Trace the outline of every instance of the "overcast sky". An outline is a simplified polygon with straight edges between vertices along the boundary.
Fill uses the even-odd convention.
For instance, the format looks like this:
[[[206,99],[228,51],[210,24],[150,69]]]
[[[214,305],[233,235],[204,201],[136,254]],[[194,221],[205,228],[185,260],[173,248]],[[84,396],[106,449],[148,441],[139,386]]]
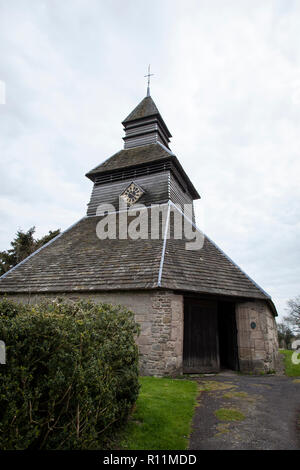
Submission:
[[[286,300],[300,294],[300,157],[299,133],[300,115],[300,1],[286,0],[50,0],[0,0],[0,79],[6,84],[6,105],[0,105],[0,165],[1,177],[0,200],[0,250],[8,249],[18,227],[26,231],[35,224],[38,237],[57,228],[65,229],[85,214],[92,184],[84,174],[123,147],[121,122],[146,94],[146,83],[143,77],[150,62],[155,75],[152,80],[151,94],[173,136],[171,146],[203,198],[196,204],[198,226],[272,296],[280,314],[285,313]]]

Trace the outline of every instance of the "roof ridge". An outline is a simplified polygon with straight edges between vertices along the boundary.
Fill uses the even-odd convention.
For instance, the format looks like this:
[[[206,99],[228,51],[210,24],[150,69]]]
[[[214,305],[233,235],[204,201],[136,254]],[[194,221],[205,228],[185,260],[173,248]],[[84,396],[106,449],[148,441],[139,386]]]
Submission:
[[[271,296],[260,286],[236,263],[214,242],[190,219],[177,207],[178,206],[171,201],[170,200],[170,204],[176,208],[192,225],[195,229],[199,231],[220,253],[248,279],[254,286],[264,294],[267,298],[271,300]]]
[[[161,143],[162,142],[157,141],[158,146],[159,145],[167,152],[172,156],[176,156],[171,150]]]
[[[168,230],[170,214],[170,208],[171,206],[170,201],[171,203],[170,199],[167,204],[168,206],[168,210],[167,214],[166,223],[164,234],[163,245],[162,249],[161,258],[158,276],[158,287],[161,287],[161,282],[163,267],[165,256],[166,247]]]

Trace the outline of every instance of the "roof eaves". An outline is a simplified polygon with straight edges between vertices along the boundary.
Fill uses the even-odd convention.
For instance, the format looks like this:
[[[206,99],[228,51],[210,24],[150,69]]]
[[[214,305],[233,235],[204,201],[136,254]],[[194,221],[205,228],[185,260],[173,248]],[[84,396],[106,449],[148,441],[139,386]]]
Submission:
[[[115,155],[119,154],[122,150],[120,150],[104,160],[102,163],[97,165],[92,169],[84,175],[93,181],[94,180],[90,177],[97,173],[97,170],[104,164],[109,160],[115,156]]]
[[[119,172],[121,170],[130,170],[135,168],[136,167],[142,167],[149,166],[149,164],[154,163],[157,161],[161,162],[165,162],[170,160],[170,156],[164,156],[158,160],[151,161],[140,163],[136,163],[129,166],[124,167],[120,168],[115,168],[110,170],[102,171],[101,172],[101,176],[108,174],[111,174]],[[98,173],[96,171],[95,173],[90,176],[94,176]],[[91,179],[89,175],[88,177]]]

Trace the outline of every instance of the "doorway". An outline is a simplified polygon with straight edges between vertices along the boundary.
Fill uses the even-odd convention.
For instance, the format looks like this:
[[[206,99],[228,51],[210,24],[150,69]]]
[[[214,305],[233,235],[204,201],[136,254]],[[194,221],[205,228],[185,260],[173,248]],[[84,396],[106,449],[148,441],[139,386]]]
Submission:
[[[237,335],[237,331],[235,311],[235,304],[232,302],[218,302],[218,328],[219,346],[220,364],[220,368],[223,369],[239,370],[238,353]]]
[[[239,370],[238,357],[237,334],[235,315],[235,306],[234,302],[226,302],[215,300],[210,300],[186,297],[184,300],[184,332],[183,355],[183,373],[207,373],[218,372],[223,369]]]

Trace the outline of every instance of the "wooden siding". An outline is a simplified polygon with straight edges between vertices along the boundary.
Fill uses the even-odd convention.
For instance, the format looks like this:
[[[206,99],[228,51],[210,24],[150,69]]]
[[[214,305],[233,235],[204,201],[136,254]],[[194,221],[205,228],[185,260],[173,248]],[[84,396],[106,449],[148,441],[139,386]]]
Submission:
[[[135,147],[142,146],[155,143],[160,142],[166,146],[166,142],[163,141],[160,136],[158,132],[152,132],[154,133],[149,133],[133,137],[125,141],[124,145],[124,149],[132,148]]]
[[[125,131],[124,144],[124,148],[126,149],[149,144],[160,142],[164,145],[168,147],[169,139],[167,134],[165,130],[157,116],[154,116],[145,120],[128,123],[124,123]]]
[[[160,204],[165,203],[170,199],[173,203],[180,204],[183,209],[183,204],[192,204],[193,202],[192,198],[189,192],[184,190],[182,186],[170,170],[167,169],[155,174],[136,176],[129,176],[121,181],[110,182],[99,184],[95,183],[88,206],[87,215],[92,216],[96,215],[97,208],[100,204],[107,203],[113,204],[116,209],[119,210],[119,197],[132,181],[136,182],[146,193],[140,198],[139,202],[148,206],[152,204]]]
[[[183,186],[184,185],[180,184],[178,180],[172,172],[171,171],[170,176],[170,177],[169,199],[174,203],[180,204],[182,206],[185,204],[192,204],[193,202],[192,196],[190,194]]]
[[[104,184],[99,185],[95,184],[92,192],[91,199],[88,205],[87,215],[90,216],[96,215],[97,208],[100,204],[107,203],[113,204],[118,211],[119,205],[119,197],[132,181],[136,182],[146,193],[140,198],[139,203],[147,205],[165,203],[168,201],[168,189],[169,171],[164,172],[155,174],[132,178],[112,183]]]

